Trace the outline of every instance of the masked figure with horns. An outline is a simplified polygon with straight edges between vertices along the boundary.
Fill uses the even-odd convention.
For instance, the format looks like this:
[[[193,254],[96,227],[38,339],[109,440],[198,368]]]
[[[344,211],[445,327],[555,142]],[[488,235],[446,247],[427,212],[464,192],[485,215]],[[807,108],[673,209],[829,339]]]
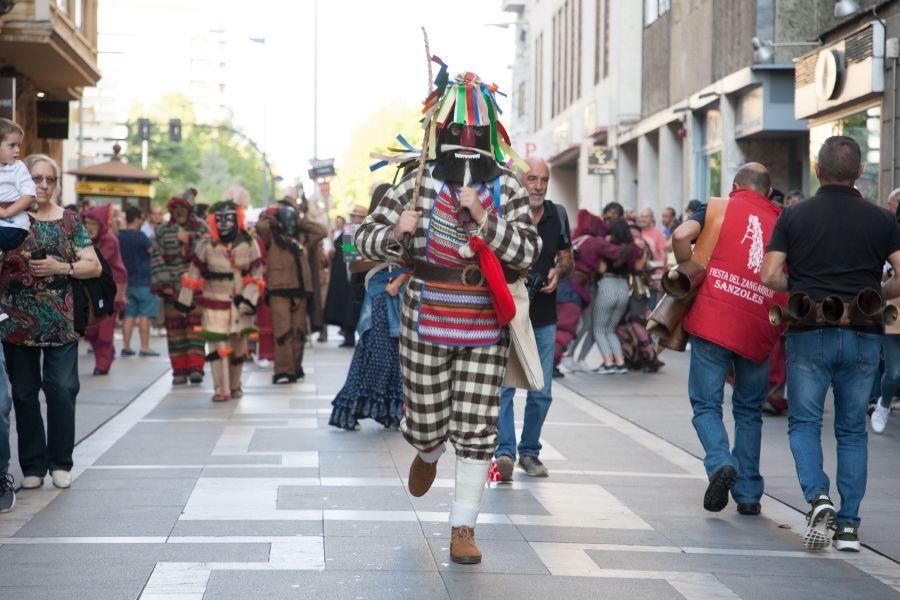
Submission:
[[[495,86],[486,84],[471,72],[449,79],[446,66],[442,64],[435,83],[437,87],[425,102],[426,156],[428,163],[421,178],[413,170],[388,192],[357,232],[356,246],[367,259],[380,262],[405,260],[412,265],[413,275],[402,302],[400,354],[404,386],[405,417],[400,428],[406,440],[418,450],[409,471],[409,489],[412,496],[423,496],[433,484],[437,463],[449,440],[456,453],[455,494],[450,513],[452,561],[468,565],[481,562],[481,553],[475,544],[474,529],[497,438],[500,386],[505,374],[509,349],[508,323],[516,309],[507,285],[528,269],[540,253],[540,240],[529,214],[528,193],[503,164],[504,156],[513,156],[505,131],[498,120]]]
[[[195,308],[186,314],[176,308],[182,277],[191,261],[195,243],[209,232],[207,224],[194,213],[194,201],[197,195],[196,189],[190,187],[182,196],[171,198],[167,205],[170,216],[169,221],[157,227],[151,254],[152,291],[163,299],[165,324],[167,335],[168,351],[173,371],[173,384],[180,385],[189,382],[197,384],[202,383],[204,374],[204,340],[197,332],[201,318],[199,309]]]
[[[266,210],[256,227],[259,238],[265,245],[267,255],[266,276],[266,296],[272,311],[275,342],[275,361],[273,383],[292,383],[304,377],[302,365],[305,342],[309,331],[308,303],[313,295],[313,269],[318,265],[310,262],[311,249],[319,244],[328,233],[323,226],[308,219],[300,220],[295,199],[288,196],[276,205]]]
[[[188,272],[183,277],[181,291],[178,298],[178,307],[183,311],[191,310],[195,303],[202,311],[202,323],[200,334],[208,343],[209,349],[206,359],[210,364],[214,380],[214,401],[219,402],[242,397],[241,373],[248,354],[247,337],[255,331],[253,319],[258,301],[264,290],[263,264],[258,247],[246,230],[242,208],[230,200],[213,204],[206,219],[212,235],[197,244]]]

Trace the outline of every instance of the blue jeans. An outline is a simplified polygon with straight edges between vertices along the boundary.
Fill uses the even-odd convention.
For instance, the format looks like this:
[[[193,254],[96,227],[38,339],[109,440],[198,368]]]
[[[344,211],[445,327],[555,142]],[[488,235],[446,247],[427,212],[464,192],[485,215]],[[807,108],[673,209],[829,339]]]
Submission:
[[[730,492],[737,503],[757,503],[763,494],[764,481],[759,472],[762,418],[761,407],[767,396],[769,371],[768,360],[756,363],[712,342],[691,336],[691,358],[689,374],[689,395],[694,415],[692,422],[705,451],[704,465],[709,477],[722,467],[731,464],[738,472],[739,478]],[[726,378],[732,364],[734,368],[734,384],[732,398],[732,408],[735,424],[734,446],[731,448],[722,416]]]
[[[556,331],[556,323],[534,329],[540,361],[543,368],[544,388],[539,391],[529,391],[527,395],[523,431],[518,447],[518,455],[525,456],[538,457],[542,446],[540,442],[541,430],[552,400],[551,394],[554,346]],[[501,390],[500,408],[498,424],[498,446],[494,456],[506,455],[515,458],[517,449],[514,422],[513,398],[515,393],[515,388],[503,386]]]
[[[9,381],[6,370],[2,346],[0,344],[0,477],[7,475],[9,463],[11,456],[9,436],[10,432],[10,415],[12,404],[12,399],[9,388]]]
[[[880,382],[881,406],[890,407],[892,400],[900,386],[900,335],[894,334],[888,334],[882,339],[884,358],[884,372]]]
[[[840,328],[822,328],[809,331],[788,334],[786,350],[789,394],[789,439],[801,487],[807,501],[811,501],[820,491],[829,492],[830,482],[823,469],[823,453],[821,443],[822,422],[825,398],[829,387],[833,387],[835,411],[834,426],[837,443],[837,487],[842,499],[837,522],[859,526],[859,507],[865,492],[867,480],[867,406],[869,393],[878,370],[882,336]]]
[[[72,457],[75,440],[75,414],[76,400],[80,387],[78,371],[78,342],[72,342],[61,346],[39,347],[3,343],[11,383],[11,388],[17,421],[19,463],[25,476],[44,477],[48,471],[61,469],[69,472],[73,466]],[[39,395],[41,389],[44,393],[47,411],[47,425],[45,430]]]

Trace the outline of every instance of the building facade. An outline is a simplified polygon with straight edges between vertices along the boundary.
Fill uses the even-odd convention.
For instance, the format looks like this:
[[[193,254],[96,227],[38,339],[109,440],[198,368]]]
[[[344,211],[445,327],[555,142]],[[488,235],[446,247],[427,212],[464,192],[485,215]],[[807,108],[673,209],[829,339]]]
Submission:
[[[771,170],[775,187],[782,191],[816,188],[810,165],[811,139],[817,139],[835,113],[859,107],[834,103],[808,113],[795,111],[795,59],[799,76],[821,41],[848,35],[854,26],[863,26],[865,10],[883,5],[891,22],[897,2],[862,2],[858,15],[841,21],[834,17],[835,3],[829,0],[544,0],[504,2],[504,7],[518,15],[519,36],[514,73],[514,140],[524,153],[549,157],[554,170],[551,194],[570,208],[583,207],[596,211],[613,199],[630,209],[651,208],[657,213],[669,205],[679,211],[691,200],[728,195],[734,173],[744,162],[759,161]],[[869,119],[884,118],[883,93],[869,90],[845,101],[866,101]],[[861,116],[855,116],[852,127],[870,127]]]
[[[553,170],[548,196],[564,205],[573,214],[579,207],[599,211],[604,204],[617,199],[614,153],[618,132],[640,117],[641,79],[635,75],[640,71],[641,2],[616,0],[526,0],[503,2],[504,9],[517,15],[517,55],[513,68],[513,91],[511,135],[514,146],[525,156],[537,155],[548,160]]]
[[[97,61],[97,0],[18,0],[10,12],[0,18],[0,78],[6,92],[0,103],[8,112],[4,115],[17,121],[26,132],[21,156],[38,152],[49,154],[62,165],[64,161],[63,141],[67,137],[70,118],[70,102],[80,100],[84,88],[96,84],[100,77]]]
[[[807,172],[811,190],[818,186],[814,170],[815,157],[823,141],[831,135],[849,135],[861,145],[865,171],[856,183],[862,194],[873,201],[884,204],[891,191],[899,186],[897,162],[897,69],[900,44],[900,1],[859,1],[859,11],[840,21],[825,18],[817,24],[822,45],[798,58],[795,79],[795,114],[809,123],[809,140],[807,156]]]

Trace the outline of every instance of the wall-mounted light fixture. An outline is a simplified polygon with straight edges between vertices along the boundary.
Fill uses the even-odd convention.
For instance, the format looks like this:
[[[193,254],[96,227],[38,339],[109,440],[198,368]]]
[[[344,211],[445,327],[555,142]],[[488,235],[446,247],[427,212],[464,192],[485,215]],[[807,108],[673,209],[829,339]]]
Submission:
[[[860,10],[860,4],[858,0],[836,0],[834,8],[834,17],[840,19],[848,17],[854,14]]]
[[[776,43],[771,40],[762,40],[758,37],[754,36],[751,41],[754,49],[754,64],[769,64],[773,62],[775,49],[777,47],[798,47],[819,45],[819,41],[799,42],[780,42]]]

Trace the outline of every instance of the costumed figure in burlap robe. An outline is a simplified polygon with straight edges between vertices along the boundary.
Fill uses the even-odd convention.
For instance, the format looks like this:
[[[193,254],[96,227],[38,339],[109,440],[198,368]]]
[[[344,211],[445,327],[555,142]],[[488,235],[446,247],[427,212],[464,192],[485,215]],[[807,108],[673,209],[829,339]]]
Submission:
[[[311,262],[311,248],[318,246],[327,233],[324,227],[308,219],[300,219],[295,201],[289,196],[265,211],[256,227],[259,238],[265,245],[267,255],[266,274],[266,297],[272,312],[275,344],[275,359],[273,383],[292,383],[304,378],[302,363],[306,339],[309,333],[310,311],[309,303],[314,292],[313,271],[318,266]]]

